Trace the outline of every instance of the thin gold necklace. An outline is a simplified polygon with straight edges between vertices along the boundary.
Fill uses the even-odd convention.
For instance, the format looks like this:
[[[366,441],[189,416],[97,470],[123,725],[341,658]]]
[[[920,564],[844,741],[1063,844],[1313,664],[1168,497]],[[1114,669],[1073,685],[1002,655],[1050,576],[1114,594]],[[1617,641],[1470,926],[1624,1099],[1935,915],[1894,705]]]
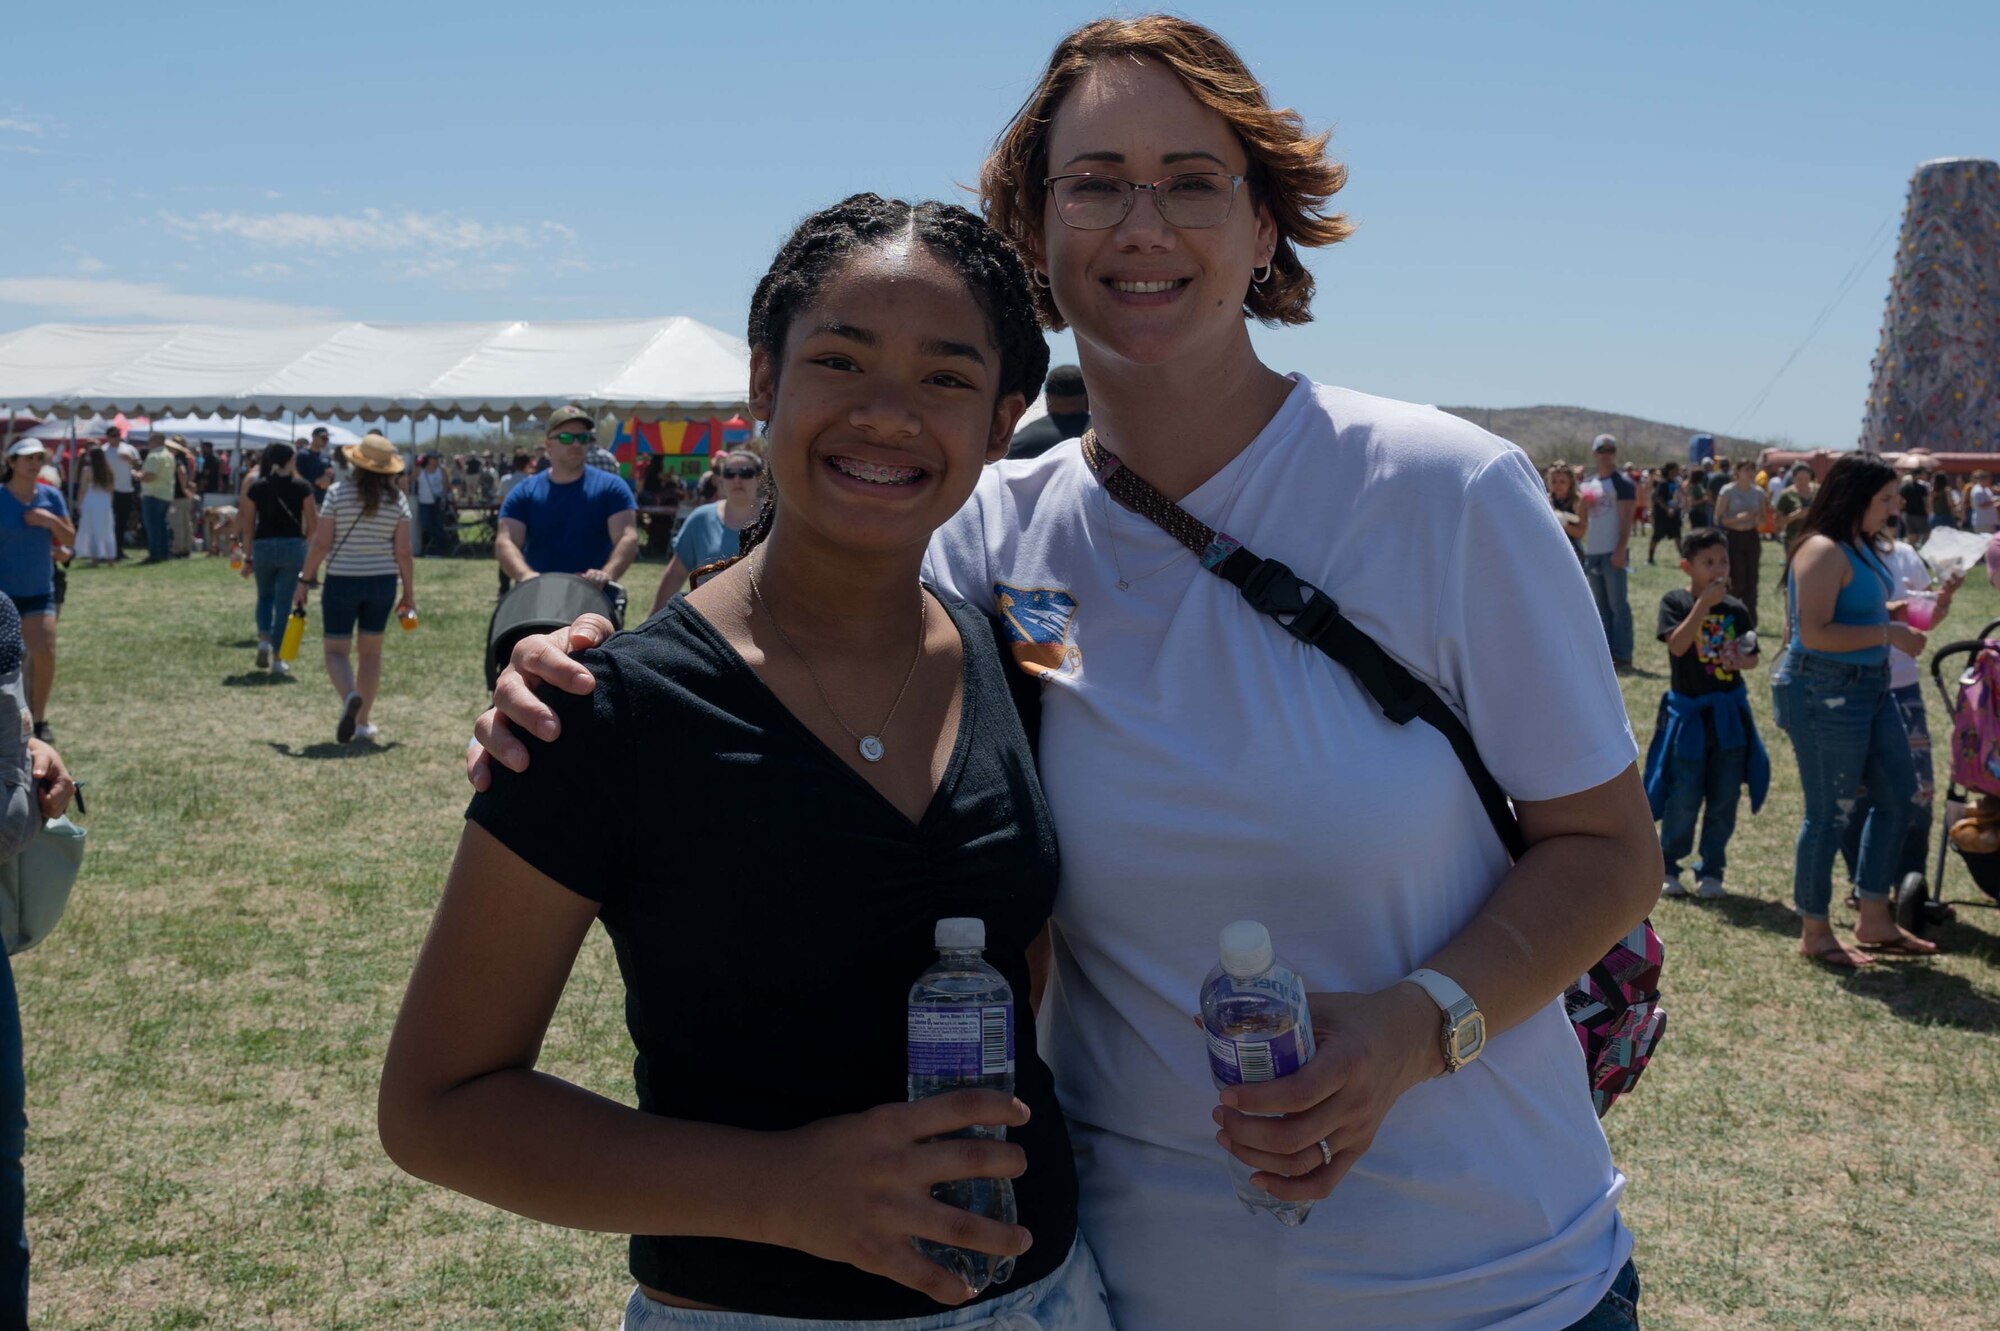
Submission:
[[[927,635],[928,598],[920,586],[919,593],[920,611],[919,634],[911,667],[887,715],[873,733],[862,735],[849,726],[834,707],[819,678],[805,655],[782,626],[764,598],[757,574],[759,558],[747,562],[750,584],[758,606],[781,638],[805,668],[828,713],[857,744],[859,754],[870,763],[880,762],[886,753],[880,734],[887,729],[907,692],[921,659]]]

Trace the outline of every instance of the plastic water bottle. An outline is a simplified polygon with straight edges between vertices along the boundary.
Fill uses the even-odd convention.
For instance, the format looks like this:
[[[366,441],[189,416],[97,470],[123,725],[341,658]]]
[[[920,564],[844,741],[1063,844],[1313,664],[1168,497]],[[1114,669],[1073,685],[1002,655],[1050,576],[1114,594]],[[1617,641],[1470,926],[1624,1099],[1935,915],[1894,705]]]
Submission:
[[[1275,956],[1267,928],[1256,921],[1241,921],[1228,925],[1220,935],[1220,961],[1203,982],[1200,999],[1212,1077],[1217,1089],[1275,1079],[1298,1071],[1314,1056],[1314,1041],[1303,983],[1296,971]],[[1254,1169],[1228,1154],[1227,1165],[1237,1197],[1251,1213],[1268,1212],[1287,1227],[1304,1223],[1312,1204],[1281,1201],[1251,1185]]]
[[[984,922],[973,917],[940,919],[933,935],[940,958],[913,984],[908,997],[908,1100],[913,1101],[961,1089],[995,1090],[1012,1096],[1015,1086],[1013,995],[1005,978],[981,957],[985,943]],[[977,1178],[933,1184],[932,1195],[944,1203],[1011,1225],[1018,1219],[1011,1179]],[[915,1246],[928,1258],[963,1280],[976,1293],[1011,1278],[1014,1258],[942,1245],[919,1238]],[[972,1126],[954,1135],[1005,1140],[1003,1126]]]
[[[405,631],[412,631],[419,626],[420,620],[418,612],[413,607],[405,606],[396,611],[400,626]]]

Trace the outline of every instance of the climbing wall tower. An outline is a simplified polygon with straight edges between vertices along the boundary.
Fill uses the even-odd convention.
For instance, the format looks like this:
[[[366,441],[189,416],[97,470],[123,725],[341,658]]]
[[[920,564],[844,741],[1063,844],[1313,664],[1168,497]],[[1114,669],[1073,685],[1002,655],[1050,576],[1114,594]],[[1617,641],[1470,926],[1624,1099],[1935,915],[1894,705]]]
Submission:
[[[1864,452],[1897,452],[1919,447],[1935,452],[2000,452],[2000,163],[1972,158],[1948,158],[1922,163],[1911,181],[1861,436]]]

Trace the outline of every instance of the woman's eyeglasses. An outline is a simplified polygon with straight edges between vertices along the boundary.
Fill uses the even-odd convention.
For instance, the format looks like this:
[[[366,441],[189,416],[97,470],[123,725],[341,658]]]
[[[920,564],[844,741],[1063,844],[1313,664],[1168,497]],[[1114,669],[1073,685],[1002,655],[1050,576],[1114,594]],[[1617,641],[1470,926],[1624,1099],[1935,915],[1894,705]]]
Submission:
[[[1137,191],[1151,192],[1161,218],[1178,229],[1204,229],[1219,225],[1228,218],[1237,191],[1245,181],[1245,176],[1206,172],[1173,175],[1145,185],[1114,176],[1083,173],[1053,176],[1042,183],[1053,192],[1058,218],[1071,229],[1106,230],[1121,223],[1129,214]]]
[[[722,469],[721,474],[724,479],[735,480],[741,480],[756,479],[760,474],[760,470],[756,468],[735,467]]]

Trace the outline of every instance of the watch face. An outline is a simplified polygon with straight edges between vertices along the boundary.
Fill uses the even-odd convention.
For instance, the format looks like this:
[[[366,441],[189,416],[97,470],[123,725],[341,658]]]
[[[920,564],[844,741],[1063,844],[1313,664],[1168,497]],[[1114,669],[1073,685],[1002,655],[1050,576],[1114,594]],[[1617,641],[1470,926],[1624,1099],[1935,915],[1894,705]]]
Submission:
[[[1485,1043],[1486,1031],[1483,1015],[1476,1011],[1457,1023],[1453,1031],[1453,1052],[1458,1062],[1469,1062],[1478,1057]]]

